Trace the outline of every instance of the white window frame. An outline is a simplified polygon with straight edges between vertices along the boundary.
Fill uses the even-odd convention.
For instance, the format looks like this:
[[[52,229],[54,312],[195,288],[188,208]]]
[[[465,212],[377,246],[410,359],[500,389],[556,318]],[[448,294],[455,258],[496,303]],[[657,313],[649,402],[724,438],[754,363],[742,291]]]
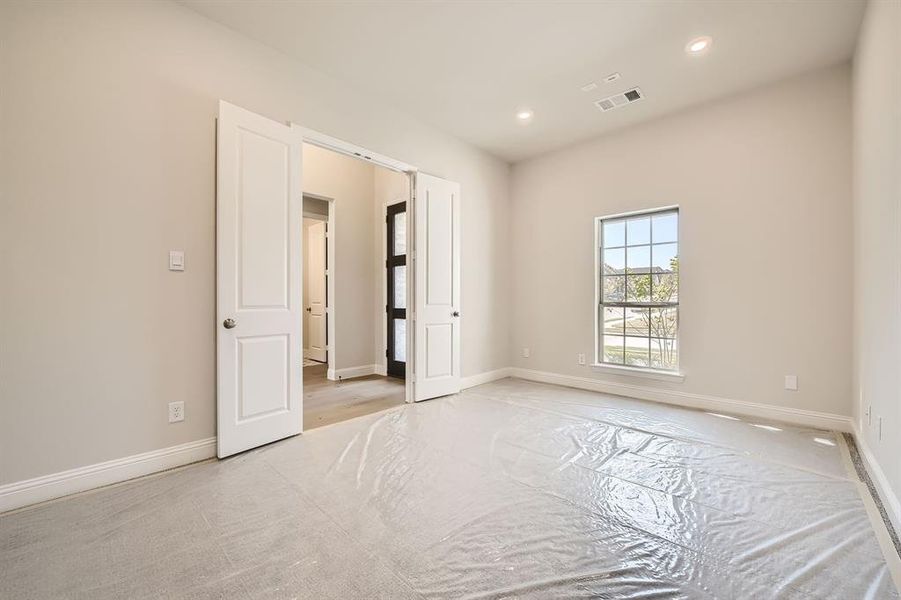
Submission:
[[[601,347],[603,333],[601,329],[602,289],[602,256],[603,252],[601,226],[604,221],[655,214],[674,210],[678,214],[677,223],[677,241],[680,256],[682,240],[681,232],[682,226],[682,215],[679,205],[671,205],[594,217],[594,257],[595,289],[593,310],[594,316],[594,360],[592,367],[600,371],[618,375],[626,375],[665,381],[681,381],[685,378],[681,370],[682,357],[680,339],[681,335],[681,289],[680,300],[676,305],[679,316],[675,337],[676,344],[679,349],[679,361],[675,370],[667,370],[658,368],[616,364],[604,362]]]

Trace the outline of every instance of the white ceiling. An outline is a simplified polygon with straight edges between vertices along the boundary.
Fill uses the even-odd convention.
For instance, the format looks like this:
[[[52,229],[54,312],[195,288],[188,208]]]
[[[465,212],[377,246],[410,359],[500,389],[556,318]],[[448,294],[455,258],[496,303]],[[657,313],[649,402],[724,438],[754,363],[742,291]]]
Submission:
[[[767,0],[671,0],[575,2],[532,1],[368,2],[185,0],[181,3],[212,19],[293,56],[313,68],[365,90],[435,126],[507,160],[514,161],[721,96],[821,66],[842,62],[852,56],[864,5],[858,0],[771,1]],[[638,103],[602,114],[593,104],[593,100],[638,86],[646,97]],[[712,35],[714,44],[704,56],[687,56],[683,48],[692,37]],[[514,115],[524,106],[535,111],[534,120],[525,126]],[[606,85],[601,79],[613,71],[623,74],[620,80]],[[580,87],[595,80],[600,88],[586,94]]]

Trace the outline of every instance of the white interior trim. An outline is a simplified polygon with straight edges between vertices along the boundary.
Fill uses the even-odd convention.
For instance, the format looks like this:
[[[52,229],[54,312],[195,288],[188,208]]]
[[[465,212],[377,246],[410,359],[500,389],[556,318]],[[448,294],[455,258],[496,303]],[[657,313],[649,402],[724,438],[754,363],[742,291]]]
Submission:
[[[338,369],[328,369],[328,378],[334,380],[343,379],[347,379],[375,374],[379,374],[380,365],[374,364],[370,364]]]
[[[901,503],[893,491],[881,466],[855,423],[854,422],[853,433],[860,455],[881,499],[896,532],[901,532]]]
[[[415,166],[368,150],[362,147],[291,122],[291,127],[300,131],[304,142],[370,162],[392,170],[407,173],[412,173],[418,170]]]
[[[484,384],[511,376],[512,369],[508,367],[469,376],[465,376],[461,378],[461,389],[465,389]]]
[[[675,390],[670,390],[582,377],[578,377],[513,367],[510,371],[511,376],[527,380],[625,396],[640,399],[693,408],[723,412],[774,420],[835,431],[852,432],[852,417],[842,415],[715,397]]]
[[[214,457],[216,456],[216,438],[212,437],[187,443],[43,476],[0,486],[0,512],[6,511],[100,487],[117,483]]]
[[[599,363],[595,363],[590,366],[598,371],[617,375],[664,381],[682,382],[684,379],[684,374],[676,371],[667,371],[621,365]]]

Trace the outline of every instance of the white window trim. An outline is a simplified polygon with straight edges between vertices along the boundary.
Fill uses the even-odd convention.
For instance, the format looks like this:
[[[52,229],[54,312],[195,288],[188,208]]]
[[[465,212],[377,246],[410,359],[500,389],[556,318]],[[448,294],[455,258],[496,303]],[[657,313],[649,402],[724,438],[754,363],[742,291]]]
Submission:
[[[601,362],[599,310],[600,302],[601,267],[599,227],[603,221],[671,210],[677,210],[679,215],[678,221],[677,238],[681,253],[681,243],[682,213],[678,204],[665,206],[624,212],[595,217],[593,221],[594,233],[594,303],[593,307],[594,319],[594,361],[591,366],[595,370],[607,372],[618,375],[630,376],[667,381],[675,381],[680,382],[684,380],[684,375],[681,370],[681,345],[679,358],[680,370],[674,371],[653,369],[649,367],[638,367]],[[677,342],[681,337],[681,327],[677,332],[676,337]],[[681,323],[681,301],[680,303],[680,325]]]
[[[634,377],[664,381],[682,382],[685,374],[680,371],[670,371],[647,368],[596,362],[591,365],[593,369],[613,375]]]

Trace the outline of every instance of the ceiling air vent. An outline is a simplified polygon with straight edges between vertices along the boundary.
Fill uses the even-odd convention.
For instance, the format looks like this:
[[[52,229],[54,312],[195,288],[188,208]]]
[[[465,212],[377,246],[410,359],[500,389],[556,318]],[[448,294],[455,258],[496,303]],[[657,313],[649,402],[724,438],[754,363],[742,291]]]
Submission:
[[[600,110],[605,112],[640,100],[643,96],[639,88],[633,88],[633,89],[596,101],[595,104]]]

